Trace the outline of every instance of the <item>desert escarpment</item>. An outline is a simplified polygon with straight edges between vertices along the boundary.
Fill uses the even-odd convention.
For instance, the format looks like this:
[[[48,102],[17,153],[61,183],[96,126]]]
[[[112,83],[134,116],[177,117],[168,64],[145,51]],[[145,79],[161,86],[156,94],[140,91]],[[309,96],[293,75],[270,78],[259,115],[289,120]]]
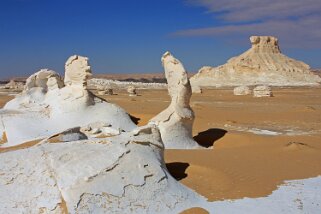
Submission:
[[[268,36],[251,36],[250,39],[252,46],[251,48],[239,56],[231,58],[226,64],[216,67],[212,67],[206,66],[201,68],[198,73],[191,78],[191,82],[192,86],[197,85],[203,87],[239,86],[240,85],[257,85],[259,84],[277,86],[292,86],[317,85],[321,82],[321,78],[313,73],[310,69],[310,66],[303,62],[293,59],[282,54],[276,37]]]

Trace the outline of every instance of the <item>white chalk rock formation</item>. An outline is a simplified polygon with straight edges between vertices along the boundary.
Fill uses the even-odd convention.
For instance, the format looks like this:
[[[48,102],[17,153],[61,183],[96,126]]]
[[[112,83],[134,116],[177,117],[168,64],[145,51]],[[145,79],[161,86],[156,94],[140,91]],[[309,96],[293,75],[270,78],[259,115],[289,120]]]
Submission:
[[[253,89],[253,96],[256,97],[272,97],[273,95],[271,87],[264,85],[260,85],[262,86],[258,86]]]
[[[90,66],[88,62],[88,58],[76,55],[72,55],[74,56],[69,57],[65,64],[65,77],[64,81],[66,86],[78,86],[83,88],[86,89],[87,85],[87,80],[92,74]]]
[[[137,96],[136,88],[134,86],[130,85],[127,89],[127,91],[130,97],[131,96]]]
[[[97,87],[97,91],[98,95],[113,95],[113,89],[107,86],[100,85]]]
[[[4,153],[0,153],[0,213],[83,213],[177,213],[201,203],[206,203],[204,199],[175,180],[169,173],[166,168],[163,156],[164,149],[158,129],[154,127],[142,127],[130,132],[124,132],[114,137],[102,138],[93,138],[89,140],[69,141],[50,143],[50,139],[44,140],[41,144],[28,148]]]
[[[95,96],[86,89],[86,79],[91,73],[87,57],[73,56],[68,59],[66,64],[65,87],[58,74],[53,71],[45,70],[40,71],[28,78],[26,86],[24,91],[14,99],[8,102],[0,112],[2,123],[0,127],[0,133],[6,133],[8,142],[1,146],[12,146],[36,139],[41,139],[64,130],[78,126],[83,126],[95,122],[105,122],[111,124],[117,129],[129,131],[137,127],[136,126],[125,111],[116,105],[107,102]]]
[[[233,91],[234,95],[247,95],[251,94],[251,91],[249,87],[247,86],[237,86],[239,87],[235,87]]]
[[[128,90],[126,89],[130,86],[134,86],[137,89],[165,89],[167,88],[167,84],[163,83],[146,83],[140,82],[124,81],[120,81],[107,79],[97,78],[93,78],[87,81],[89,86],[88,87],[92,89],[96,89],[101,86],[106,86],[115,89]]]
[[[9,81],[10,82],[3,86],[5,87],[2,88],[7,89],[18,90],[22,90],[24,88],[24,84],[22,82],[18,82],[12,79]]]
[[[252,46],[250,49],[239,56],[231,58],[226,64],[216,67],[212,67],[206,66],[200,69],[198,73],[190,79],[192,86],[196,85],[206,87],[210,87],[250,85],[256,85],[261,84],[265,85],[282,86],[318,85],[321,81],[320,77],[311,72],[309,65],[286,56],[282,54],[279,47],[277,38],[270,36],[252,36],[250,39]]]
[[[63,82],[60,76],[54,71],[47,69],[41,69],[41,70],[35,73],[29,77],[27,78],[26,83],[24,90],[25,91],[27,91],[33,88],[41,88],[45,91],[49,90],[48,89],[48,87],[47,82],[49,78],[56,78],[57,89],[58,88],[60,88],[64,86]]]
[[[156,116],[150,120],[150,124],[155,124],[159,127],[161,135],[165,148],[170,149],[188,149],[201,147],[193,140],[192,133],[192,128],[194,120],[194,113],[189,104],[190,100],[192,94],[191,87],[187,74],[181,62],[175,58],[167,51],[162,58],[162,63],[165,70],[165,74],[168,84],[168,91],[171,98],[171,102],[167,109],[166,109]]]

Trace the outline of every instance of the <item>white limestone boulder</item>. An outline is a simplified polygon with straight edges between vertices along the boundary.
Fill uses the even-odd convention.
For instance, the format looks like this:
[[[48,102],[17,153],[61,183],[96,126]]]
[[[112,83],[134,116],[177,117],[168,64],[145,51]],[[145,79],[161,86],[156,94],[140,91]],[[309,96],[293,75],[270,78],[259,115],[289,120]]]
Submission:
[[[129,87],[128,85],[127,91],[129,96],[137,96],[136,88],[134,86],[130,85]]]
[[[235,87],[233,90],[234,95],[247,95],[251,94],[251,89],[247,86],[237,86],[239,87]]]
[[[6,134],[8,142],[0,146],[12,146],[36,139],[41,139],[70,128],[78,126],[83,126],[95,122],[105,122],[111,124],[117,129],[129,131],[137,127],[132,121],[127,113],[121,108],[114,104],[109,103],[93,95],[86,87],[86,79],[91,73],[87,57],[73,56],[68,59],[66,66],[66,77],[64,86],[59,75],[53,71],[47,70],[42,70],[34,74],[29,77],[24,91],[14,99],[8,102],[0,112],[1,118],[3,124],[0,132]]]
[[[0,154],[0,213],[114,213],[176,213],[205,202],[203,198],[176,181],[169,173],[166,168],[163,156],[164,149],[157,127],[140,127],[132,132],[124,132],[114,137],[102,138],[94,138],[87,140],[49,143],[50,139],[30,148],[13,151]]]
[[[194,113],[190,106],[190,100],[192,93],[191,86],[185,70],[181,62],[175,58],[167,51],[162,58],[162,63],[165,70],[165,74],[168,84],[168,91],[171,98],[171,102],[167,109],[163,111],[149,121],[150,124],[155,124],[159,127],[162,139],[166,149],[185,149],[200,148],[196,141],[193,140],[192,134],[192,130],[194,119]]]
[[[253,96],[256,97],[272,97],[273,95],[271,87],[264,85],[260,85],[262,86],[258,86],[253,89]]]

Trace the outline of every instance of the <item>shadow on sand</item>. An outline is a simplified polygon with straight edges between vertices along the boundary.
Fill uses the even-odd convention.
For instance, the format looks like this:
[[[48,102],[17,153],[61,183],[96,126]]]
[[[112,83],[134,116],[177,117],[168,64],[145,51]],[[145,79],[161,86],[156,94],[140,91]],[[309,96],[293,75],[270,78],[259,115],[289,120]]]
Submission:
[[[137,125],[138,125],[138,124],[141,119],[139,118],[129,114],[130,119]]]
[[[214,145],[215,141],[216,141],[224,136],[227,132],[226,130],[222,129],[214,128],[212,128],[202,132],[199,132],[197,136],[194,137],[194,140],[199,144],[204,147],[208,148]]]
[[[177,162],[173,162],[171,163],[167,163],[166,166],[171,175],[178,181],[182,179],[187,177],[187,174],[185,172],[188,167],[189,167],[189,163]]]

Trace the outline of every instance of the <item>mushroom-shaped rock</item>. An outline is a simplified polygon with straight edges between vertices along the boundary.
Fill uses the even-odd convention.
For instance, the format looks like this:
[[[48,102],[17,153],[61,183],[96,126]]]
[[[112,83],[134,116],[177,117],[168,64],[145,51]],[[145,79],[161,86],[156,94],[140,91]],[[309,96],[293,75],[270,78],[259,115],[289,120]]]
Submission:
[[[51,143],[47,139],[38,145],[25,149],[0,154],[0,201],[0,213],[127,213],[178,213],[196,205],[206,203],[204,198],[181,184],[172,177],[166,168],[163,155],[164,149],[158,129],[154,127],[141,127],[130,132],[123,132],[116,136],[105,138],[95,138],[72,141],[58,141]]]
[[[258,86],[253,89],[253,96],[256,97],[272,97],[273,95],[271,87],[264,85],[260,85],[262,86]]]
[[[194,120],[194,113],[189,104],[190,100],[192,94],[191,87],[187,74],[181,62],[175,58],[167,51],[162,58],[162,63],[165,70],[165,74],[168,84],[168,91],[171,98],[171,102],[167,109],[166,109],[150,120],[150,124],[155,124],[159,127],[161,135],[165,148],[182,149],[188,149],[201,147],[192,139],[192,128]]]
[[[91,72],[87,57],[73,56],[68,59],[66,66],[65,85],[64,87],[58,74],[53,71],[47,70],[43,70],[32,75],[28,79],[28,83],[23,92],[14,99],[8,102],[1,113],[2,126],[0,126],[0,133],[6,132],[7,142],[0,146],[4,147],[13,146],[37,139],[42,139],[67,129],[90,124],[96,122],[104,122],[112,125],[116,129],[129,131],[137,127],[132,121],[129,116],[123,109],[116,105],[107,102],[97,97],[87,90],[86,85],[86,80]]]
[[[233,91],[234,95],[247,95],[251,94],[251,91],[249,87],[247,86],[237,86],[239,87],[235,87]]]

